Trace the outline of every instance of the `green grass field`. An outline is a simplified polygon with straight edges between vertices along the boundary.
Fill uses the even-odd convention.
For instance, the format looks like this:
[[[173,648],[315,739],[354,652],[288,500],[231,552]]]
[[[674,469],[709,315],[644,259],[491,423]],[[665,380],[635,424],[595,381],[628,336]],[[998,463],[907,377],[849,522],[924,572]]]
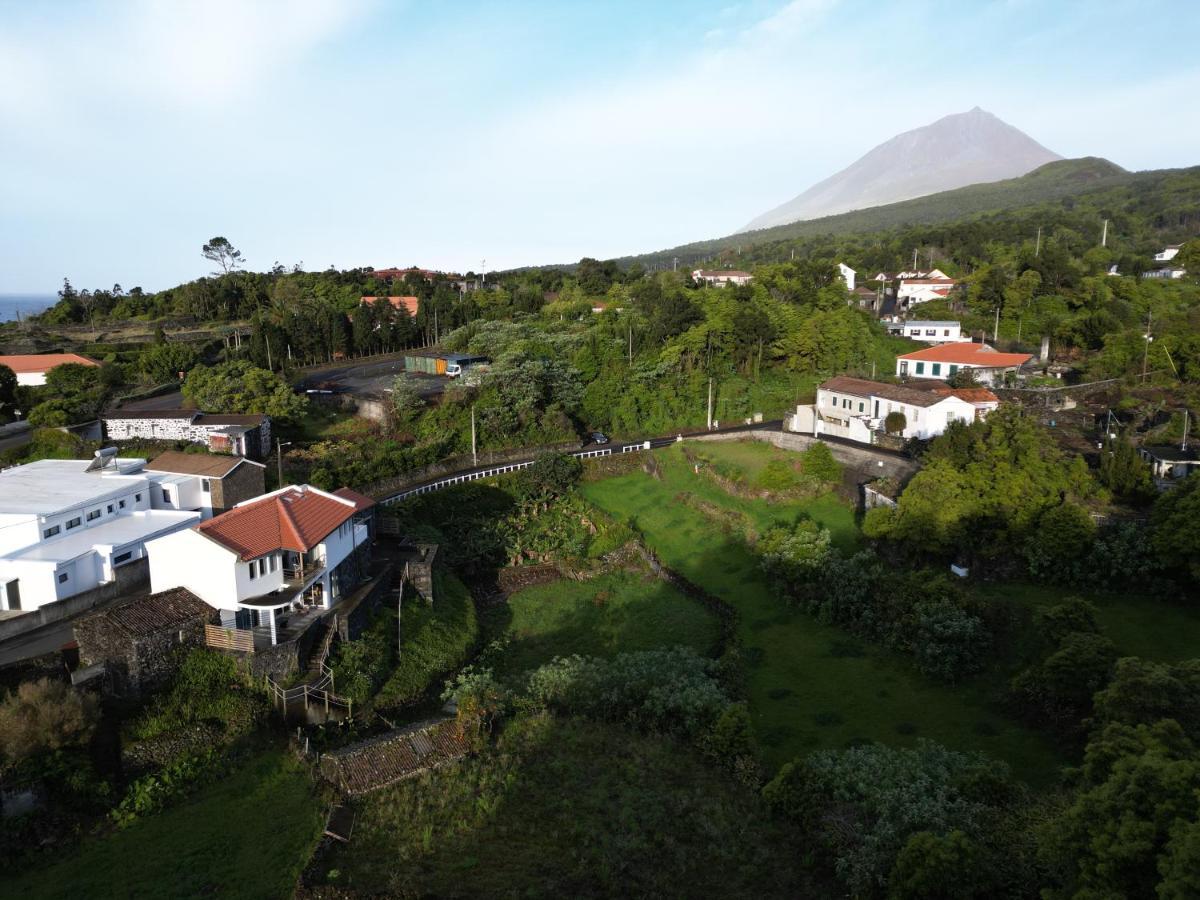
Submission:
[[[179,898],[216,897],[252,900],[291,897],[298,878],[322,830],[324,817],[308,778],[299,765],[283,754],[269,751],[246,762],[224,780],[202,790],[196,797],[121,831],[85,841],[79,850],[60,862],[35,869],[16,879],[4,875],[3,896],[27,898]]]
[[[1155,599],[1137,595],[1096,593],[1046,585],[1015,582],[979,585],[975,589],[979,595],[991,599],[997,598],[1026,604],[1033,609],[1055,605],[1070,597],[1081,597],[1095,604],[1099,611],[1098,620],[1103,632],[1113,640],[1121,654],[1165,662],[1175,662],[1200,656],[1200,609],[1171,605]]]
[[[358,799],[354,839],[347,845],[335,845],[320,863],[325,883],[372,896],[501,897],[718,896],[801,897],[832,896],[828,885],[817,885],[804,869],[799,836],[787,826],[773,822],[757,796],[687,748],[662,737],[643,735],[609,723],[526,715],[508,722],[494,749]]]
[[[485,625],[490,638],[508,640],[508,646],[495,662],[498,674],[510,676],[535,668],[556,656],[576,654],[608,657],[614,654],[684,644],[706,654],[714,649],[720,633],[716,615],[647,572],[615,571],[584,582],[565,580],[526,588],[511,596],[508,603],[489,608]]]
[[[715,524],[701,510],[675,499],[685,493],[743,514],[761,532],[775,522],[789,522],[806,513],[831,532],[836,545],[850,550],[859,541],[852,510],[830,495],[802,503],[775,503],[733,497],[702,475],[695,475],[677,446],[657,455],[663,464],[661,481],[640,472],[584,485],[587,499],[623,521],[632,520],[666,563],[738,608],[739,628],[749,666],[748,690],[751,709],[767,763],[775,767],[797,755],[868,739],[907,747],[923,736],[957,749],[982,750],[1009,762],[1017,776],[1036,784],[1053,781],[1061,761],[1048,740],[993,709],[987,682],[946,686],[921,676],[906,657],[869,645],[790,607],[760,572],[755,558],[740,536]],[[705,444],[702,451],[732,465],[742,455],[764,453],[738,444]]]

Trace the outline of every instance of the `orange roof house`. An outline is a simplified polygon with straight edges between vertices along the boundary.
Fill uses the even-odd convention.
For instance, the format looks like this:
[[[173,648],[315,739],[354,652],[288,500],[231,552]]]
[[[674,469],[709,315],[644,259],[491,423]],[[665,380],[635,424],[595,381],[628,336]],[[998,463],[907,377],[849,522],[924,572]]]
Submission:
[[[196,530],[247,560],[278,550],[290,550],[302,553],[312,549],[338,528],[373,501],[361,496],[341,497],[305,485],[291,487],[238,505],[222,514],[196,526]]]
[[[97,361],[78,354],[70,353],[48,353],[46,354],[25,354],[0,356],[0,364],[8,367],[15,373],[19,384],[28,385],[44,385],[46,373],[57,366],[67,364],[75,364],[95,367],[101,365]]]
[[[1032,354],[1000,352],[985,344],[961,342],[933,346],[898,356],[896,374],[903,377],[943,379],[954,376],[961,369],[974,369],[976,377],[983,383],[993,384],[1007,373],[1015,372],[1032,358]]]
[[[364,296],[361,300],[362,305],[374,306],[382,299],[391,305],[393,309],[399,310],[404,309],[410,317],[416,317],[419,306],[419,298],[415,296],[390,296],[383,298],[375,296]]]

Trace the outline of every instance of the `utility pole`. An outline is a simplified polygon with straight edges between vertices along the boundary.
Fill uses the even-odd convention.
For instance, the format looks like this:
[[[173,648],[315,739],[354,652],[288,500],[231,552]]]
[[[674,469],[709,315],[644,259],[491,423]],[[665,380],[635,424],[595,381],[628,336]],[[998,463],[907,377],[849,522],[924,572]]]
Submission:
[[[632,366],[632,326],[631,321],[628,327],[628,349],[629,365]]]
[[[277,440],[277,459],[278,487],[280,488],[284,487],[282,459],[282,448],[285,446],[290,446],[291,442],[282,443],[278,438]]]
[[[1103,225],[1102,238],[1102,242],[1101,246],[1106,248],[1106,246],[1108,219],[1105,219]]]
[[[1000,312],[1000,308],[1001,307],[997,306],[995,312],[995,322],[993,336],[993,342],[998,344],[998,331]]]
[[[1145,336],[1145,341],[1143,361],[1142,372],[1142,381],[1146,381],[1147,373],[1149,344],[1152,339],[1151,333],[1152,313],[1148,311],[1147,328]]]
[[[268,358],[268,369],[273,372],[273,367],[271,357],[271,352],[270,345],[269,336],[265,336],[266,349]]]
[[[713,380],[710,376],[708,390],[707,417],[707,426],[708,430],[712,430],[713,385]]]
[[[476,441],[476,428],[475,407],[474,403],[471,407],[471,445],[473,461],[473,465],[477,467],[478,463]]]
[[[912,269],[915,272],[917,268],[918,248],[914,248],[913,252],[913,256]]]
[[[1181,447],[1181,450],[1186,452],[1188,448],[1189,415],[1189,409],[1185,406],[1184,413],[1184,422],[1183,435]]]
[[[1035,249],[1035,258],[1040,256],[1040,247],[1042,231],[1042,227],[1040,225],[1038,228]]]
[[[673,263],[672,272],[677,271],[678,263],[678,257],[676,256],[677,257],[673,257]]]

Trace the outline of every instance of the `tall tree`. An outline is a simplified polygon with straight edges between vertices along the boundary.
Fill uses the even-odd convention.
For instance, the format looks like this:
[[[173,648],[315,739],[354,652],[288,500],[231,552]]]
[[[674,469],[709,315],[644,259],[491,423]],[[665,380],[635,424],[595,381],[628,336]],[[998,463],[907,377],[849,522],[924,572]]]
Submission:
[[[215,236],[202,246],[202,256],[220,267],[220,271],[212,274],[227,274],[242,267],[244,260],[241,251],[237,250],[225,237]]]

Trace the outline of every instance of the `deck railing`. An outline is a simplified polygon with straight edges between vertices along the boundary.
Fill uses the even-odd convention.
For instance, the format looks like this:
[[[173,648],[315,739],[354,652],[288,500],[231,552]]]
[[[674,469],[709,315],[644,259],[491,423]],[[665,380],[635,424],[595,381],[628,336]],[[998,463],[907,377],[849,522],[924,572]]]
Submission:
[[[205,644],[210,648],[240,652],[252,653],[256,650],[253,631],[205,624]]]

